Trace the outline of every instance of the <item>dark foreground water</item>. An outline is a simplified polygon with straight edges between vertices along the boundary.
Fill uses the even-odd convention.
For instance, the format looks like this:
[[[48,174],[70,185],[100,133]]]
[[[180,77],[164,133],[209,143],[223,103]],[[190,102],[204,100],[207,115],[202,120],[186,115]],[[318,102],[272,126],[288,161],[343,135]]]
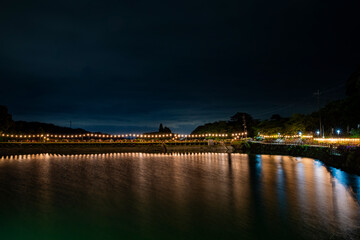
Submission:
[[[171,154],[118,153],[114,154],[76,155],[70,156],[34,155],[0,158],[0,239],[65,239],[238,239],[360,239],[360,177],[348,174],[336,169],[327,167],[313,159],[282,156],[231,154]]]

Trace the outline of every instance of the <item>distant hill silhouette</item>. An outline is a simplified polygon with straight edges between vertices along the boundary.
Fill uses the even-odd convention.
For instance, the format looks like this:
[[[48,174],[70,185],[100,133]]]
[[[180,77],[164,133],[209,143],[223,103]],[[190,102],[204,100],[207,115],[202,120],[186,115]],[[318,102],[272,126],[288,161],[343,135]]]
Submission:
[[[157,132],[153,132],[143,133],[146,134],[167,134],[172,133],[171,129],[165,126],[165,128],[161,122],[160,124],[159,129]]]
[[[214,133],[227,133],[240,132],[244,129],[242,116],[245,116],[245,120],[247,127],[248,135],[253,136],[258,133],[269,135],[275,135],[279,133],[290,135],[298,134],[300,132],[312,134],[316,132],[320,129],[319,124],[319,110],[310,114],[294,114],[289,117],[282,117],[276,113],[269,119],[261,120],[255,120],[249,115],[245,113],[237,113],[228,121],[219,121],[198,126],[191,134]],[[335,130],[337,129],[341,130],[342,134],[360,137],[360,65],[350,76],[346,83],[346,98],[332,101],[321,107],[320,111],[322,126],[326,136],[331,136],[335,135]]]
[[[248,133],[249,136],[253,136],[254,132],[254,130],[253,129],[257,122],[250,115],[246,113],[238,112],[230,118],[230,121],[219,121],[211,123],[207,123],[203,125],[197,127],[192,133],[193,134],[215,133],[237,133],[244,132],[245,128]]]
[[[15,121],[12,118],[11,114],[9,114],[6,106],[0,106],[0,132],[12,133],[17,134],[36,134],[40,133],[63,134],[84,134],[89,132],[83,129],[79,128],[75,129],[66,127],[57,126],[53,124],[37,122]]]
[[[89,133],[89,132],[85,130],[80,128],[74,129],[73,128],[57,126],[53,124],[37,122],[16,121],[15,122],[12,133],[13,132],[20,133],[26,133],[30,134],[35,133],[42,133],[63,134],[82,134]]]

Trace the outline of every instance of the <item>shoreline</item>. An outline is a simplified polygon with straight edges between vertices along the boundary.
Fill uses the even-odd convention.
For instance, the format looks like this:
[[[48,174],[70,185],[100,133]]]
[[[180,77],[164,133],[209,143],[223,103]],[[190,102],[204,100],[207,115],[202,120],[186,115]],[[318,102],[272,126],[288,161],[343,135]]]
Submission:
[[[230,145],[219,144],[217,145],[209,145],[202,143],[0,143],[0,157],[19,155],[36,154],[63,154],[67,155],[74,154],[88,154],[137,152],[148,153],[203,153],[207,152],[220,153],[240,153],[257,154],[284,155],[296,157],[306,157],[316,159],[321,161],[328,166],[338,168],[349,173],[360,175],[360,148],[353,152],[346,149],[338,149],[321,146],[297,145],[275,144],[267,144],[255,142],[241,142]]]
[[[334,148],[323,146],[300,145],[282,144],[273,144],[254,142],[247,142],[234,147],[237,149],[246,149],[245,151],[248,153],[259,154],[280,155],[284,155],[296,157],[305,157],[314,159],[319,160],[328,166],[333,167],[340,169],[349,173],[360,175],[360,149],[358,148],[353,149],[349,148]]]
[[[39,154],[43,153],[58,154],[82,154],[103,153],[132,152],[155,153],[180,152],[213,152],[224,153],[229,152],[229,147],[222,145],[189,144],[173,144],[151,143],[0,143],[0,157],[5,156],[29,154]]]

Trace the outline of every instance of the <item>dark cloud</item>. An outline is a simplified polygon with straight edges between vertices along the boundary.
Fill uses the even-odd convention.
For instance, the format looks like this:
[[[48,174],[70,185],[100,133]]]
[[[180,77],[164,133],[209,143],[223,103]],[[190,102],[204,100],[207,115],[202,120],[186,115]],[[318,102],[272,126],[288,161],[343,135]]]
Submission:
[[[342,97],[344,93],[343,83],[359,63],[360,41],[357,1],[272,1],[44,1],[5,2],[0,11],[0,76],[1,80],[0,103],[8,106],[15,119],[45,121],[65,125],[72,119],[75,125],[89,129],[112,132],[152,130],[162,121],[178,131],[190,132],[197,124],[227,118],[237,111],[245,111],[257,117],[264,118],[276,113],[287,115],[297,112],[309,112],[314,110],[313,92],[318,89],[324,90],[335,87],[334,91],[324,96],[324,101]]]

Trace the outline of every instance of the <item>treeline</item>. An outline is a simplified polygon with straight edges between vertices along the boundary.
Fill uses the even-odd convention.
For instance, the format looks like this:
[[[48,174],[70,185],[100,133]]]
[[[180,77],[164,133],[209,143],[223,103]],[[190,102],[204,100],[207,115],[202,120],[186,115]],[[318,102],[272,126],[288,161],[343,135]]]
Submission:
[[[258,123],[258,121],[253,119],[248,113],[239,112],[232,116],[229,121],[219,121],[199,126],[192,132],[192,134],[215,133],[238,133],[242,132],[247,131],[249,136],[253,136],[254,134],[254,130],[255,130]]]
[[[148,132],[142,133],[147,135],[152,134],[167,134],[172,133],[171,129],[165,126],[165,128],[162,123],[160,123],[159,128],[160,129],[156,132]]]
[[[350,77],[347,81],[346,86],[346,98],[328,103],[318,111],[310,114],[295,114],[289,117],[283,117],[277,114],[273,115],[270,119],[262,120],[253,119],[248,113],[238,113],[231,117],[229,121],[220,121],[203,125],[198,127],[192,132],[193,134],[204,133],[232,133],[240,131],[244,131],[244,126],[245,124],[250,137],[251,136],[256,136],[258,133],[266,135],[274,135],[280,133],[286,135],[292,135],[296,134],[300,131],[305,134],[316,134],[316,132],[320,131],[320,117],[321,115],[322,128],[324,135],[327,136],[337,135],[336,131],[340,130],[342,136],[347,136],[360,137],[360,66]]]
[[[57,126],[53,124],[37,122],[15,121],[12,118],[11,114],[9,114],[6,106],[0,106],[0,132],[15,134],[37,134],[41,133],[64,134],[80,134],[89,133],[85,130],[80,128],[75,129],[66,127]]]

